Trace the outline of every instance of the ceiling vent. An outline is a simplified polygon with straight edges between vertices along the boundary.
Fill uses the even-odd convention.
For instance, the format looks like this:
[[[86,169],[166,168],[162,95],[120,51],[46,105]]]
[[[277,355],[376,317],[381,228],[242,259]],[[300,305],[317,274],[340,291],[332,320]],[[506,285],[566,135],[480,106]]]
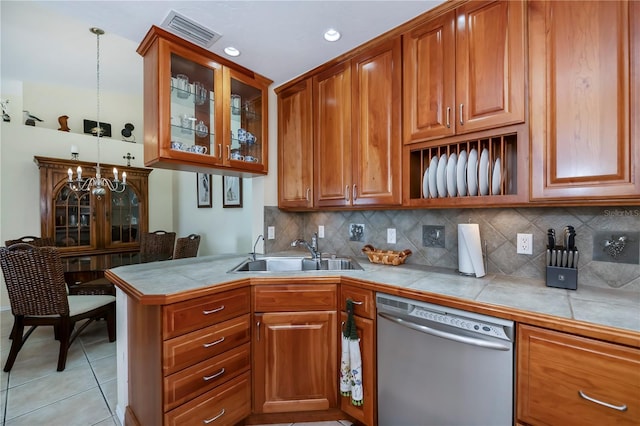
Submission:
[[[172,9],[163,22],[161,26],[177,35],[194,43],[207,48],[213,45],[217,40],[221,38],[221,35],[197,23],[173,10]]]

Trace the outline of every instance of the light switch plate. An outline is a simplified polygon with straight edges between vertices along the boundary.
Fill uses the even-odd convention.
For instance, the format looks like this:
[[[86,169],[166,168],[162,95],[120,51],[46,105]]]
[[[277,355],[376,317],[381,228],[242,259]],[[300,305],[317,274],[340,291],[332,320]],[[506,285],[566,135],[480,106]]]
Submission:
[[[387,228],[387,243],[390,244],[396,244],[396,229],[394,228]]]
[[[269,226],[268,229],[268,239],[271,240],[275,239],[275,227],[273,226]]]
[[[325,229],[324,225],[319,225],[318,228],[318,237],[320,238],[324,238],[325,236]]]

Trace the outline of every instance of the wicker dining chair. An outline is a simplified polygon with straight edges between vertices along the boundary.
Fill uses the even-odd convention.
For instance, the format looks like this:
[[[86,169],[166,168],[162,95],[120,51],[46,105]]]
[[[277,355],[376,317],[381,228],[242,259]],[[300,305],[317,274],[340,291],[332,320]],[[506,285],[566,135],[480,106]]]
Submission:
[[[160,230],[141,234],[140,245],[140,254],[159,254],[166,255],[168,259],[173,257],[176,234],[175,232],[168,232]]]
[[[8,247],[15,244],[23,243],[38,247],[55,246],[55,242],[53,238],[49,237],[24,236],[18,239],[12,240],[5,240],[5,246]]]
[[[62,372],[65,368],[68,350],[75,339],[93,320],[106,318],[109,341],[113,342],[116,338],[115,297],[110,295],[80,296],[68,295],[64,278],[63,265],[56,247],[37,247],[21,243],[6,247],[0,247],[0,263],[8,292],[14,322],[10,337],[12,341],[10,352],[4,368],[4,372],[10,372],[19,352],[33,331],[39,326],[53,326],[55,338],[60,342],[57,370]],[[88,319],[74,331],[77,321]],[[24,333],[25,326],[30,327],[28,331]]]
[[[192,257],[196,257],[198,251],[200,240],[200,235],[195,234],[191,234],[186,237],[178,238],[176,242],[173,259],[176,259]]]

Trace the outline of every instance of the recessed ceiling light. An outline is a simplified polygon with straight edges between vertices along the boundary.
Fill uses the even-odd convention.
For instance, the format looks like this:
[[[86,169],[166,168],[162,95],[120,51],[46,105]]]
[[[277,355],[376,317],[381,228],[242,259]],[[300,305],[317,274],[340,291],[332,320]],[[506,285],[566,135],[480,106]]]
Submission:
[[[340,39],[341,35],[340,32],[334,29],[328,29],[324,34],[325,41],[326,40],[330,42],[334,42]]]
[[[224,48],[224,52],[228,55],[234,57],[236,57],[240,55],[240,51],[237,49],[231,46]]]

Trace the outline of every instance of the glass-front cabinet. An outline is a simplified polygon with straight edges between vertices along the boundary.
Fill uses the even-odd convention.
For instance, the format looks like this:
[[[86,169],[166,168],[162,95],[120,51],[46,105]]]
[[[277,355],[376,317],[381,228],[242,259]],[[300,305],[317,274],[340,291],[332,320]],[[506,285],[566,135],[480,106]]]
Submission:
[[[268,170],[267,115],[267,89],[271,81],[261,76],[157,27],[153,26],[139,46],[138,53],[144,57],[144,157],[145,165],[155,167],[248,177],[266,174]]]
[[[84,172],[90,176],[95,174],[95,163],[40,157],[33,158],[40,170],[41,235],[52,237],[64,256],[70,255],[138,251],[140,234],[148,230],[148,176],[152,169],[108,165],[103,164],[101,168],[103,172],[117,166],[119,172],[127,172],[127,185],[122,193],[108,191],[100,199],[90,192],[74,191],[67,183],[68,176],[67,169],[81,166]]]

